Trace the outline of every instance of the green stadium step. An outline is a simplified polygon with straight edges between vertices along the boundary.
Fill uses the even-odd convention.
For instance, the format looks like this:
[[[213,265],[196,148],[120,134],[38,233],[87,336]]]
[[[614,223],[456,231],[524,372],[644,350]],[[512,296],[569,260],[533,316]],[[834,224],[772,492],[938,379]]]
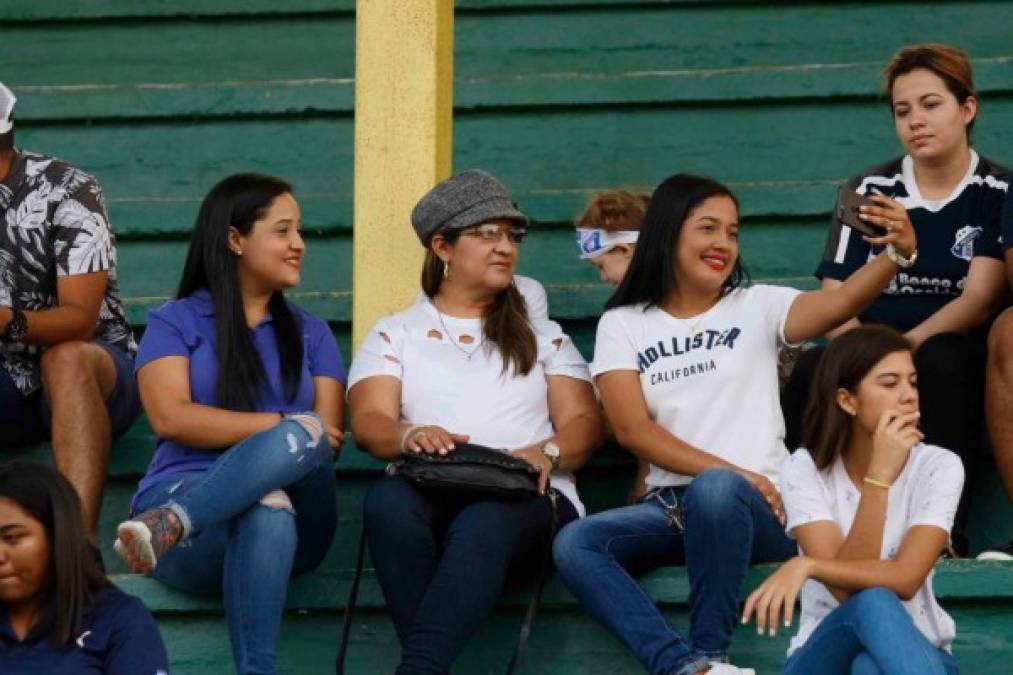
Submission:
[[[645,671],[615,639],[582,612],[574,611],[541,611],[517,673],[525,675],[640,675]],[[204,614],[186,614],[175,616],[159,615],[159,622],[170,653],[173,675],[216,675],[232,672],[227,633],[221,617]],[[956,617],[959,632],[955,646],[956,658],[964,673],[1007,673],[1012,645],[1003,629],[1009,626],[1010,604],[980,604],[946,608]],[[333,662],[341,623],[341,614],[312,611],[285,616],[279,647],[279,672],[288,675],[329,675],[334,672]],[[455,675],[502,675],[513,649],[521,619],[521,609],[503,608],[488,617],[455,664]],[[351,675],[378,675],[393,673],[399,657],[398,641],[388,617],[382,612],[362,612],[356,619],[345,672]],[[789,636],[759,637],[751,626],[737,628],[731,651],[732,663],[755,668],[759,675],[781,674]],[[689,623],[685,608],[662,607],[665,616],[684,633]]]
[[[951,604],[992,600],[1013,605],[1013,562],[961,560],[941,560],[936,566],[934,580],[935,595],[942,602]],[[344,609],[354,574],[354,558],[349,566],[340,568],[324,563],[315,572],[294,578],[290,583],[286,605],[288,611]],[[191,612],[222,611],[222,605],[219,598],[197,596],[178,592],[148,577],[126,573],[109,576],[124,591],[144,598],[147,605],[153,612]],[[640,577],[640,584],[651,598],[661,605],[689,605],[689,580],[684,566],[672,566],[659,569]],[[373,569],[366,564],[356,606],[365,609],[384,609],[383,597]],[[547,582],[541,605],[547,611],[577,607],[578,603],[555,575]],[[506,589],[499,603],[500,607],[523,608],[529,602],[531,587],[523,587]],[[744,585],[744,595],[760,584],[777,566],[773,565],[757,565],[751,568]],[[342,538],[340,545],[355,548],[358,542],[358,535]]]
[[[964,672],[1003,673],[1013,646],[1013,634],[1006,629],[1013,606],[1013,563],[947,561],[937,564],[934,583],[938,598],[959,625],[954,652]],[[544,598],[520,672],[567,675],[612,675],[643,672],[630,654],[607,632],[588,618],[557,577],[550,578]],[[132,575],[114,575],[113,580],[120,588],[142,599],[156,614],[169,650],[174,673],[193,675],[228,672],[231,660],[220,600],[179,594],[150,579]],[[333,672],[333,658],[353,570],[324,569],[291,581],[279,647],[279,672],[306,674]],[[380,589],[370,570],[364,575],[352,630],[346,673],[392,673],[397,661],[396,636],[384,608]],[[507,589],[492,616],[485,621],[455,666],[456,673],[502,673],[510,654],[531,588]],[[733,661],[767,675],[780,672],[789,635],[795,633],[795,627],[773,639],[757,636],[753,625],[737,628],[732,651]],[[668,567],[642,577],[641,584],[675,626],[685,631],[688,622],[688,579],[684,567]],[[753,589],[774,567],[760,565],[750,571],[743,592]]]

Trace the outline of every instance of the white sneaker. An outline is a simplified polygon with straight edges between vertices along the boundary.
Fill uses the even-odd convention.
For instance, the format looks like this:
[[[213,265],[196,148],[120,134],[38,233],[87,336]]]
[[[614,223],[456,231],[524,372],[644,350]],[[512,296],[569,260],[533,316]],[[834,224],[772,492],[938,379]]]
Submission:
[[[1013,542],[1009,542],[1003,546],[998,547],[983,552],[977,556],[977,560],[986,561],[1013,561]]]
[[[750,668],[739,668],[730,664],[718,662],[714,662],[710,663],[710,670],[707,671],[708,675],[756,675],[755,670]]]

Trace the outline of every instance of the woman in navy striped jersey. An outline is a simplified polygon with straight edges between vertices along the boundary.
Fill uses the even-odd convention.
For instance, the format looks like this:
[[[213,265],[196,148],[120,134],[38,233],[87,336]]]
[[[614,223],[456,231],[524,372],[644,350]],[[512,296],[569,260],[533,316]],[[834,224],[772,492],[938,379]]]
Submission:
[[[907,154],[862,172],[849,180],[847,185],[863,196],[882,195],[904,206],[919,240],[919,256],[909,268],[901,270],[886,291],[858,317],[827,334],[832,338],[863,323],[887,324],[901,331],[914,344],[922,408],[921,426],[927,442],[955,450],[963,460],[968,478],[966,484],[971,484],[983,434],[985,334],[1006,289],[999,221],[1008,185],[1007,170],[977,153],[971,143],[978,106],[970,62],[961,51],[945,45],[923,44],[898,51],[883,73],[897,137]],[[871,244],[834,216],[824,254],[816,272],[824,288],[836,287],[882,248]],[[802,415],[819,350],[811,350],[802,357],[783,395],[789,448],[799,446]],[[966,555],[966,494],[961,502],[953,532],[951,554]]]

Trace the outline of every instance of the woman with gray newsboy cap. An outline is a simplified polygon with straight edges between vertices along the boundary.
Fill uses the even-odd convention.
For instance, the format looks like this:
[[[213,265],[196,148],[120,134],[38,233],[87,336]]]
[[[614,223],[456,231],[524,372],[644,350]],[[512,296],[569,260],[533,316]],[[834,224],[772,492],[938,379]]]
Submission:
[[[531,318],[513,280],[518,252],[528,221],[495,176],[471,169],[439,183],[420,200],[411,214],[412,225],[427,250],[421,277],[425,300],[377,323],[355,356],[349,378],[350,421],[357,443],[377,458],[394,461],[403,452],[445,454],[455,452],[455,444],[474,443],[520,456],[540,471],[540,489],[557,493],[558,528],[584,514],[572,475],[602,439],[602,425],[585,361],[556,322]],[[534,497],[518,500],[472,500],[420,490],[401,476],[388,474],[373,483],[365,499],[364,516],[371,556],[403,650],[397,673],[446,673],[483,618],[490,612],[508,578],[530,578],[538,568],[552,523],[549,500]]]

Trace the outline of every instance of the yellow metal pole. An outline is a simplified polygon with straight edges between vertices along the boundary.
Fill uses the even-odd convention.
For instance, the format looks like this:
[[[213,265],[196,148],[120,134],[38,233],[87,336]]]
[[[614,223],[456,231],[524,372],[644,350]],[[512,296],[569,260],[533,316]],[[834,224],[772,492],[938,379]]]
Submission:
[[[451,173],[453,62],[453,0],[356,0],[356,20],[353,289],[353,343],[356,348],[375,320],[409,306],[418,292],[423,250],[410,226],[410,212],[416,201],[431,187]]]

